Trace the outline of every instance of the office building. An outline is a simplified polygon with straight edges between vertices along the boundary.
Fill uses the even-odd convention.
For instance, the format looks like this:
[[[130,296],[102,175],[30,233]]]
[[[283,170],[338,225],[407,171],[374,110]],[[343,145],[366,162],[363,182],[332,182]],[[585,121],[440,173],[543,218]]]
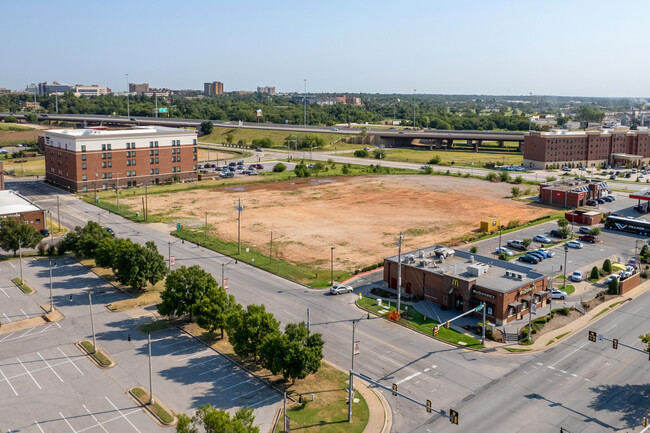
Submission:
[[[77,97],[82,96],[98,96],[108,94],[112,92],[108,87],[95,85],[88,86],[82,85],[76,85],[71,87],[71,90]]]
[[[615,127],[610,129],[600,130],[574,131],[559,130],[548,132],[538,132],[534,131],[525,133],[523,153],[523,167],[544,169],[552,165],[556,166],[583,167],[597,167],[603,165],[625,165],[629,163],[640,166],[650,164],[650,136],[647,128],[632,130],[626,127]]]
[[[3,219],[12,218],[21,221],[25,221],[36,230],[41,230],[46,228],[45,211],[37,205],[13,190],[0,190],[0,223]]]
[[[62,94],[71,90],[71,87],[67,84],[58,83],[56,81],[50,84],[46,83],[48,82],[38,83],[38,95],[53,94]]]
[[[134,93],[137,95],[141,95],[145,93],[149,92],[149,84],[147,83],[138,84],[134,83],[129,83],[129,93]]]
[[[276,90],[274,86],[272,87],[268,86],[264,86],[262,87],[258,86],[257,88],[257,92],[271,95],[275,95],[276,94]]]
[[[204,83],[204,96],[208,96],[222,95],[223,93],[223,83],[221,82],[216,81],[214,82],[208,83]]]
[[[80,129],[72,130],[48,130],[45,134],[45,150],[46,180],[75,192],[82,192],[139,186],[197,179],[197,132],[193,130],[162,127],[136,127],[131,129],[113,130]]]

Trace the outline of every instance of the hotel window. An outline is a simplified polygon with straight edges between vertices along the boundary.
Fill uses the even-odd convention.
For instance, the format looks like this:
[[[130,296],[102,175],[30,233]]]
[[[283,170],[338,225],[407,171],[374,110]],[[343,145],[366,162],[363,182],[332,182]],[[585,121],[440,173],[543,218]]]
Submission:
[[[197,168],[197,166],[195,165],[193,165],[193,170],[196,170]]]
[[[112,161],[108,161],[108,167],[112,167]]]
[[[128,141],[126,144],[126,149],[130,149],[130,144]]]
[[[106,159],[106,153],[102,153],[102,159]]]
[[[130,160],[127,159],[126,161],[126,165],[129,166],[130,166]]]
[[[149,153],[150,156],[153,156],[153,150],[150,150]]]
[[[111,143],[107,144],[107,150],[111,150],[111,144],[109,144]]]
[[[136,165],[136,159],[132,159],[131,161],[131,165],[134,166]]]
[[[101,150],[104,151],[106,150],[106,144],[102,144],[101,146]]]
[[[129,177],[131,176],[131,171],[127,171],[126,176]]]
[[[86,154],[82,154],[81,159],[82,161],[86,161],[87,154],[86,156]]]
[[[155,163],[158,164],[159,162],[159,158],[155,158]]]
[[[136,176],[136,172],[134,169],[132,172],[132,176]]]
[[[197,147],[194,147],[193,149],[193,153],[197,153]]]
[[[102,173],[102,179],[106,179],[107,177],[107,173]]]
[[[174,167],[176,166],[172,167],[172,173],[175,173],[176,171],[176,167]]]
[[[106,168],[106,162],[102,162],[102,168]]]
[[[157,149],[158,145],[158,141],[155,141],[154,143],[154,147],[156,147]]]
[[[154,159],[152,158],[150,158],[150,164],[153,164],[154,163]]]
[[[134,149],[136,148],[136,143],[134,142],[131,143],[131,148]]]
[[[108,173],[108,178],[111,179],[112,178],[112,174],[114,173]]]
[[[108,159],[111,159],[112,157],[112,153],[109,152],[107,155]]]
[[[87,168],[87,164],[86,163],[82,163],[82,169],[86,169]]]
[[[173,156],[172,158],[172,162],[176,162],[176,156]]]
[[[177,162],[181,162],[181,157],[180,154],[177,158]]]
[[[103,185],[103,190],[107,190],[107,185],[105,182]]]
[[[130,151],[127,151],[126,153],[126,157],[129,158],[131,156]]]
[[[83,192],[87,192],[87,186],[83,186],[82,189]]]
[[[82,152],[86,152],[86,145],[81,145],[81,150]]]
[[[159,150],[157,149],[155,149],[154,153],[156,156],[159,155]]]
[[[193,139],[193,145],[196,145],[197,144],[197,140],[195,139]]]
[[[154,169],[150,169],[150,174],[153,175],[154,173]]]
[[[153,144],[152,140],[150,143],[149,141],[149,147],[152,148],[154,147]]]
[[[155,174],[159,174],[159,170],[157,167],[155,170]]]
[[[83,174],[85,175],[82,175],[82,181],[86,181],[87,179],[87,175]]]
[[[181,167],[179,166],[177,166],[177,172],[181,172]]]
[[[193,160],[196,161],[197,159],[197,155],[193,155]]]

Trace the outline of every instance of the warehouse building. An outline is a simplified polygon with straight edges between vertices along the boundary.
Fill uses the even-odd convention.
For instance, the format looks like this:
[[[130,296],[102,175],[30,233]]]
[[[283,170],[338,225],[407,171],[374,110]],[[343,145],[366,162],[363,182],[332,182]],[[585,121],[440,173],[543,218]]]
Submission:
[[[547,276],[519,264],[476,255],[466,252],[455,250],[453,255],[447,258],[437,256],[434,251],[440,246],[434,246],[403,254],[401,258],[402,290],[406,293],[440,305],[443,309],[456,310],[463,313],[485,302],[487,319],[491,322],[501,325],[520,318],[529,313],[532,303],[540,307],[545,305],[549,298],[548,283]],[[384,259],[384,285],[397,290],[398,264],[398,257],[394,256]]]
[[[45,211],[37,205],[13,190],[2,190],[0,193],[0,222],[7,218],[11,218],[28,222],[30,226],[39,231],[46,228]]]

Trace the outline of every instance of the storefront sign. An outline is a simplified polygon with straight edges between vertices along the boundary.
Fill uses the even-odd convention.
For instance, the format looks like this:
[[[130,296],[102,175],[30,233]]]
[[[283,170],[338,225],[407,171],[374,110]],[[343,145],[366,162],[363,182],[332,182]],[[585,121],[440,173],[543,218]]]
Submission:
[[[452,286],[454,286],[458,287],[459,285],[459,283],[457,279],[453,279],[452,282]]]
[[[519,290],[519,292],[518,292],[520,296],[532,292],[534,290],[534,286],[530,286],[530,287]]]
[[[477,289],[472,289],[472,293],[488,298],[493,299],[495,298],[495,295],[481,291]]]

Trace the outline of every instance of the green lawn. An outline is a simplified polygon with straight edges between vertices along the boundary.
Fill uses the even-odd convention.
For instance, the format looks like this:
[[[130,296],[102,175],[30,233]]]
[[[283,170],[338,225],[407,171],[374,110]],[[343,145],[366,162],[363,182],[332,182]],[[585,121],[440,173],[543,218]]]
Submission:
[[[81,341],[80,345],[101,365],[104,366],[110,366],[111,362],[102,352],[102,351],[98,349],[93,354],[93,345],[91,341]]]
[[[153,405],[148,405],[149,399],[149,393],[141,388],[139,387],[135,387],[130,390],[138,399],[150,409],[166,424],[170,424],[174,421],[174,417],[157,402],[155,400]]]
[[[402,306],[401,311],[402,317],[399,322],[401,324],[429,335],[433,335],[433,328],[440,323],[418,312],[412,307],[408,307],[408,319],[404,318],[405,306]],[[437,338],[455,345],[477,349],[483,348],[479,340],[458,332],[453,329],[448,329],[441,325]],[[386,307],[386,300],[382,300],[383,306],[379,307],[376,299],[367,297],[357,300],[357,305],[366,310],[378,315],[380,310],[389,310]],[[396,301],[392,300],[389,311],[396,311]],[[381,316],[387,317],[388,313]],[[458,344],[461,342],[466,344]]]
[[[531,351],[532,349],[515,348],[509,347],[504,347],[504,349],[510,352],[514,353]]]
[[[23,279],[22,283],[20,278],[13,278],[12,280],[24,293],[29,294],[33,292],[33,291],[24,281]]]
[[[490,162],[508,165],[520,165],[523,161],[523,156],[521,153],[487,152],[482,151],[478,152],[474,152],[469,150],[451,150],[447,151],[443,150],[407,149],[385,149],[386,155],[386,160],[426,164],[437,155],[441,157],[441,164],[450,165],[453,161],[453,165],[471,167],[473,162],[475,168],[482,168],[484,164]]]
[[[0,132],[8,131],[12,132],[21,131],[27,131],[35,129],[31,127],[22,126],[10,123],[0,123]]]
[[[564,291],[569,295],[575,292],[575,286],[568,284],[566,284],[559,287],[559,290],[563,290]]]

